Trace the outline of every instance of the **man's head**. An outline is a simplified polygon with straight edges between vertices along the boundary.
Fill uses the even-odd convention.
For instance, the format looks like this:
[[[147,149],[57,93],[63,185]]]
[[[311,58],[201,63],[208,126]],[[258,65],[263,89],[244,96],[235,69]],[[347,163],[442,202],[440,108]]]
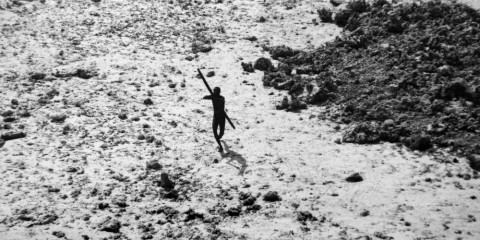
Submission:
[[[221,91],[222,90],[218,87],[216,87],[213,89],[214,95],[219,96]]]

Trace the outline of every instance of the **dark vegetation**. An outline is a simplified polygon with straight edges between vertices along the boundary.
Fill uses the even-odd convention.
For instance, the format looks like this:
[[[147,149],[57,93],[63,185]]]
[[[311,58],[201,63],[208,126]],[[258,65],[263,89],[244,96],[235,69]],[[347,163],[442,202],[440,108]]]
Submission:
[[[420,3],[392,4],[385,0],[378,0],[370,3],[360,0],[350,2],[344,10],[339,10],[332,15],[331,10],[323,9],[318,11],[320,19],[325,22],[333,22],[344,29],[342,35],[312,52],[295,51],[285,46],[273,47],[269,49],[272,58],[280,61],[277,68],[266,70],[263,80],[264,85],[288,91],[292,102],[327,105],[330,110],[329,115],[332,120],[343,123],[356,123],[345,133],[344,142],[368,143],[376,143],[381,141],[400,142],[414,149],[427,150],[433,146],[448,147],[451,151],[477,161],[480,148],[480,13],[466,5],[454,3],[448,4],[435,1]],[[279,109],[292,110],[284,100]]]

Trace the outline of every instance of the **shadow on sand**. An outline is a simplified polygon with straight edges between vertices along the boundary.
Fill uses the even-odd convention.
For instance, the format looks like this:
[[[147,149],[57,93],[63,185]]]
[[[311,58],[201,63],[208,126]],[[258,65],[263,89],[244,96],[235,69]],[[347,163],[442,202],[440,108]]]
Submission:
[[[226,163],[228,164],[235,167],[235,168],[239,169],[239,175],[243,175],[247,167],[247,163],[246,159],[242,157],[242,155],[234,151],[231,151],[228,146],[224,140],[220,141],[222,142],[225,148],[225,153],[223,154],[222,155],[223,158],[229,157],[231,159]],[[240,165],[241,166],[237,166],[231,163],[233,161],[237,161]]]

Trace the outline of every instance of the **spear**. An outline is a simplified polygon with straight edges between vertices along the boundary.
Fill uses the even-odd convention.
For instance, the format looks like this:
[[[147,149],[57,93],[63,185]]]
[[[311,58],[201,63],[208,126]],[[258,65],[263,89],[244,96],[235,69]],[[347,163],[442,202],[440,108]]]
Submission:
[[[201,77],[204,83],[211,95],[213,95],[213,92],[207,82],[200,70],[201,69],[197,69],[199,74]],[[230,119],[225,111],[224,110],[225,116],[226,118],[228,122],[229,122],[233,129],[235,129],[235,127],[231,120]]]

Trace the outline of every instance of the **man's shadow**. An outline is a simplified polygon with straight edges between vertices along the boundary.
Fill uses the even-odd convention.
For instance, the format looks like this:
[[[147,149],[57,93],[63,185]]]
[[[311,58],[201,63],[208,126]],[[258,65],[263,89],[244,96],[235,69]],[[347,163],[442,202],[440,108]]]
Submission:
[[[239,175],[243,175],[247,167],[247,163],[246,159],[242,157],[242,155],[230,150],[228,146],[224,140],[221,140],[225,148],[225,153],[221,155],[223,156],[221,157],[230,157],[230,160],[226,163],[233,166],[238,169],[239,169]],[[240,165],[240,167],[235,165],[231,163],[233,161],[237,161]]]

